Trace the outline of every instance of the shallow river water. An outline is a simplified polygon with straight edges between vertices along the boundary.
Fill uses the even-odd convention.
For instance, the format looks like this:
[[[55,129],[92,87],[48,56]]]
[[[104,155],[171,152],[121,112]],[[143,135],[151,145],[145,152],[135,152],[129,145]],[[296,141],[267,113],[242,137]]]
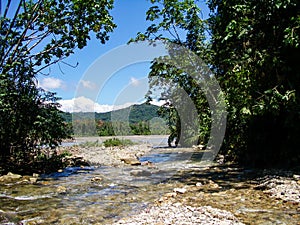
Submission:
[[[205,162],[197,162],[198,154],[191,156],[191,152],[170,152],[166,149],[158,149],[149,155],[140,158],[141,161],[149,161],[154,162],[154,166],[139,166],[103,167],[67,168],[64,172],[41,176],[36,184],[26,184],[6,183],[0,185],[0,224],[111,224],[121,218],[129,215],[133,215],[165,194],[171,192],[178,187],[186,187],[189,192],[176,199],[190,205],[208,205],[230,211],[242,222],[246,224],[299,224],[300,219],[298,206],[281,200],[272,199],[261,190],[254,189],[255,184],[251,182],[253,172],[233,167],[223,167],[219,166],[209,169]]]

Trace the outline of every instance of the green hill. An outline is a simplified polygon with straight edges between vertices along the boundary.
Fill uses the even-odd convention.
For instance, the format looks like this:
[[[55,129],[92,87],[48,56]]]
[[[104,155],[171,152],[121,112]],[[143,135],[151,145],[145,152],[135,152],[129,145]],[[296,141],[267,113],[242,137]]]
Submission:
[[[155,117],[159,117],[158,116],[157,112],[159,107],[158,106],[144,103],[139,105],[136,104],[126,108],[104,113],[83,112],[69,113],[64,112],[62,113],[63,117],[66,121],[67,122],[71,122],[72,118],[78,120],[92,119],[95,118],[95,120],[110,121],[112,120],[117,121],[128,121],[131,123],[137,123],[143,121],[148,121]]]

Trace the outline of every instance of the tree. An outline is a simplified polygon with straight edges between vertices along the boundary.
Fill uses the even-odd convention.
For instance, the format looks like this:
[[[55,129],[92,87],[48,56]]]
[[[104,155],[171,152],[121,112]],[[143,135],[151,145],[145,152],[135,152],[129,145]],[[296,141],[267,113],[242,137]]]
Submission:
[[[224,1],[212,0],[208,2],[213,14],[210,19],[210,28],[212,32],[212,61],[222,89],[226,91],[229,115],[225,146],[225,152],[229,153],[243,163],[260,166],[285,164],[294,166],[300,158],[298,149],[299,141],[299,130],[300,124],[299,105],[300,70],[298,60],[300,56],[299,47],[300,42],[299,35],[299,26],[300,22],[299,5],[296,1],[242,1],[238,0],[232,1]]]
[[[209,135],[209,129],[207,129],[211,121],[207,102],[204,91],[200,89],[194,78],[198,76],[194,71],[185,71],[164,63],[167,59],[163,60],[157,59],[152,62],[151,71],[149,75],[150,83],[150,89],[147,95],[149,102],[154,96],[155,89],[161,89],[160,99],[168,102],[163,106],[169,109],[161,109],[161,113],[169,118],[168,123],[171,133],[169,139],[169,144],[175,139],[175,144],[190,145],[199,142],[207,142]],[[175,46],[183,46],[201,57],[202,59],[207,60],[209,56],[207,49],[206,37],[205,33],[207,24],[205,20],[201,19],[200,10],[196,3],[190,0],[177,1],[157,0],[152,1],[153,6],[148,10],[146,19],[154,23],[146,29],[146,33],[138,33],[135,41],[142,40],[166,40],[170,43],[176,44],[169,48],[169,53],[176,58],[180,51]],[[190,99],[198,112],[198,118],[192,118],[190,106],[183,98]],[[191,128],[195,126],[192,122],[198,121],[201,125],[197,128],[200,132],[196,133]],[[190,118],[181,118],[185,116]]]
[[[201,19],[198,15],[199,10],[194,1],[182,0],[152,0],[153,5],[147,13],[147,20],[155,22],[143,33],[138,33],[136,40],[149,40],[166,39],[170,42],[182,45],[204,59],[213,71],[225,94],[228,113],[228,117],[226,133],[222,150],[228,158],[245,164],[258,166],[295,165],[300,161],[299,145],[300,135],[300,106],[299,102],[300,72],[298,60],[300,56],[300,36],[299,32],[300,24],[299,5],[296,0],[283,1],[279,0],[245,1],[239,0],[229,1],[213,0],[207,1],[212,13],[207,21]],[[187,73],[165,64],[160,60],[154,60],[151,66],[149,99],[151,99],[152,91],[159,86],[163,88],[161,99],[168,100],[170,105],[179,104],[183,110],[184,105],[176,93],[171,94],[168,88],[164,88],[167,79],[182,87],[196,106],[200,120],[199,134],[200,142],[206,143],[209,132],[211,121],[209,107],[204,95]],[[181,123],[175,123],[174,136],[187,131],[187,127],[183,128]],[[205,38],[205,31],[210,34],[210,38]]]
[[[113,31],[115,26],[109,13],[113,6],[113,1],[109,0],[86,1],[64,0],[26,0],[14,1],[8,0],[0,2],[0,36],[0,78],[0,156],[2,161],[6,161],[11,157],[18,155],[23,158],[45,145],[51,147],[57,146],[61,140],[67,136],[65,125],[58,109],[57,97],[52,93],[37,88],[36,81],[36,76],[52,65],[60,62],[64,63],[64,59],[73,54],[75,49],[85,47],[93,31],[103,45],[109,38],[108,33]]]

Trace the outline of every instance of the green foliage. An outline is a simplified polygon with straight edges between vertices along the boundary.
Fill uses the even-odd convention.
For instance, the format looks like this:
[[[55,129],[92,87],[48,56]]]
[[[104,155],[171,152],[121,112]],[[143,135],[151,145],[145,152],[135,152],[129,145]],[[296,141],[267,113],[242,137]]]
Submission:
[[[65,0],[31,1],[22,0],[18,1],[6,1],[6,5],[0,0],[1,9],[4,5],[4,9],[0,16],[0,133],[0,158],[3,163],[10,161],[12,165],[32,163],[34,158],[44,147],[55,148],[62,140],[70,135],[70,125],[65,123],[58,108],[57,98],[54,93],[47,92],[37,87],[36,76],[46,68],[65,59],[73,53],[76,48],[83,48],[90,38],[90,33],[94,32],[102,44],[109,38],[108,33],[112,31],[115,26],[109,13],[113,2],[109,0],[85,1]]]
[[[198,142],[207,140],[209,133],[210,118],[207,114],[208,103],[205,97],[203,90],[200,90],[199,85],[193,78],[199,76],[193,71],[185,71],[164,63],[169,58],[163,58],[163,60],[157,59],[152,62],[151,71],[149,75],[150,83],[150,89],[147,94],[149,100],[159,97],[158,98],[167,102],[161,109],[160,114],[167,118],[170,132],[169,145],[175,139],[175,145],[179,144],[188,146]],[[150,40],[165,39],[172,43],[178,44],[183,46],[199,55],[204,59],[208,59],[209,55],[207,51],[207,47],[205,32],[208,23],[199,16],[201,11],[195,2],[190,0],[178,1],[167,1],[157,0],[152,2],[153,6],[147,12],[147,20],[155,22],[146,30],[144,34],[138,33],[136,40]],[[178,55],[178,50],[175,46],[169,48],[169,52],[174,57],[182,60],[182,56]],[[195,133],[195,124],[197,120],[201,123],[200,127],[201,131],[201,141],[199,138],[199,133]],[[196,108],[194,111],[198,112],[198,117],[191,112],[191,105]],[[192,62],[181,62],[182,69]],[[192,102],[186,105],[186,95]],[[154,96],[158,89],[161,93],[160,96]]]
[[[114,130],[111,122],[109,121],[107,122],[100,120],[97,123],[97,134],[100,136],[114,136]]]
[[[126,146],[135,144],[130,140],[128,139],[122,139],[114,138],[110,138],[112,139],[108,139],[103,142],[104,146],[107,147],[122,146]]]
[[[150,126],[149,122],[144,122],[142,121],[137,123],[131,124],[130,123],[131,132],[132,134],[137,135],[147,135],[151,134],[150,127]]]
[[[225,150],[233,152],[240,161],[261,166],[285,164],[290,165],[294,164],[292,158],[300,160],[296,142],[299,138],[299,127],[300,123],[299,112],[299,104],[300,70],[298,61],[299,57],[299,10],[296,1],[253,1],[249,2],[239,1],[209,1],[211,9],[215,12],[210,19],[212,34],[212,48],[214,52],[212,64],[213,64],[223,90],[225,90],[228,103],[229,118],[228,123]]]
[[[300,154],[298,150],[300,134],[300,104],[299,100],[300,75],[299,26],[300,22],[299,5],[296,0],[256,1],[247,1],[237,0],[231,1],[209,0],[208,4],[211,10],[210,18],[206,21],[201,19],[198,15],[199,10],[194,1],[185,0],[181,1],[153,0],[150,8],[147,13],[147,20],[154,23],[143,33],[138,33],[135,40],[152,40],[163,39],[183,46],[194,52],[205,61],[212,69],[225,95],[228,113],[227,129],[222,151],[227,157],[249,165],[266,166],[286,165],[293,166],[300,162]],[[161,63],[162,60],[157,59],[152,62],[150,77],[150,89],[147,96],[150,100],[154,97],[153,90],[162,89],[160,98],[167,101],[167,106],[162,112],[169,120],[169,125],[171,132],[170,140],[180,137],[180,142],[184,144],[187,139],[194,139],[198,137],[189,135],[189,127],[182,123],[183,119],[177,115],[184,115],[185,101],[180,98],[180,94],[171,91],[167,84],[178,85],[186,92],[196,107],[199,118],[199,142],[207,143],[211,126],[211,114],[217,112],[210,112],[207,98],[209,90],[200,90],[188,74],[167,64]],[[206,29],[211,36],[206,38],[205,33]],[[175,48],[171,53],[176,54]]]
[[[88,113],[90,112],[82,113],[64,113],[63,116],[71,125],[72,122],[73,126],[74,134],[81,136],[103,136],[126,135],[139,135],[162,134],[167,134],[168,130],[165,125],[165,123],[162,119],[158,121],[154,119],[160,118],[157,111],[159,107],[154,105],[144,103],[146,104],[135,105],[122,109],[111,112],[103,113]],[[112,123],[112,114],[114,120]],[[129,120],[129,125],[127,121],[127,120]]]

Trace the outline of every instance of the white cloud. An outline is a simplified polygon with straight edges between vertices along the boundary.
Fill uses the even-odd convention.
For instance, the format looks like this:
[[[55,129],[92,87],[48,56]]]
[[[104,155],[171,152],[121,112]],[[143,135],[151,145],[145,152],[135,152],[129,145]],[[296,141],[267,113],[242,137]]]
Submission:
[[[137,79],[133,77],[131,77],[130,80],[130,84],[132,84],[134,86],[138,86],[140,83],[141,82]]]
[[[96,86],[93,82],[86,80],[80,80],[80,82],[82,85],[84,87],[88,89],[95,89],[96,87]]]
[[[63,87],[64,86],[64,82],[60,79],[51,77],[45,77],[47,78],[43,78],[38,84],[38,86],[46,90],[58,89]]]
[[[128,107],[134,104],[135,103],[126,103],[122,105],[115,105],[117,106],[111,105],[101,105],[88,98],[81,96],[82,97],[75,98],[68,100],[62,100],[58,101],[61,105],[61,110],[65,112],[107,112]]]
[[[165,104],[167,102],[164,100],[151,99],[153,100],[150,102],[152,105],[161,106]]]

